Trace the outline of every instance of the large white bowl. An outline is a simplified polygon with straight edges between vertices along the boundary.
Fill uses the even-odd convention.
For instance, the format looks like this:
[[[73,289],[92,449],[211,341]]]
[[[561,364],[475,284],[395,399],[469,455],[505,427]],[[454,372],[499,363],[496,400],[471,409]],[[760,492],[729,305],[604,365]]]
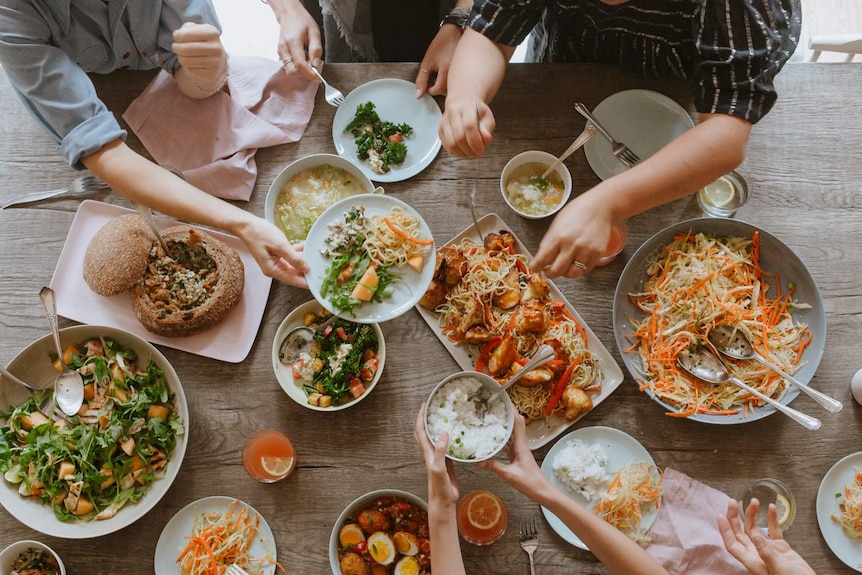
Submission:
[[[356,177],[364,193],[373,193],[375,189],[374,185],[359,167],[346,159],[334,154],[313,154],[299,159],[289,164],[280,171],[270,186],[265,199],[265,216],[268,221],[275,224],[274,214],[276,202],[283,186],[292,178],[301,171],[323,165],[328,165],[345,170]]]
[[[44,550],[54,557],[59,566],[59,571],[60,575],[66,575],[66,569],[60,557],[55,551],[45,544],[34,540],[23,540],[11,544],[4,549],[0,554],[0,574],[5,575],[11,572],[12,566],[14,562],[21,553],[30,548],[34,548]]]
[[[42,504],[36,498],[20,496],[15,485],[0,479],[0,502],[12,516],[28,527],[47,535],[71,539],[83,539],[101,536],[121,529],[135,522],[152,509],[167,492],[179,472],[187,447],[189,432],[189,414],[187,401],[176,372],[164,356],[152,345],[138,336],[116,328],[102,326],[80,325],[60,330],[60,340],[64,348],[68,345],[82,342],[95,337],[105,336],[116,340],[121,346],[134,350],[138,358],[138,366],[145,366],[151,357],[162,371],[169,387],[174,394],[175,406],[185,426],[185,433],[177,438],[177,445],[166,467],[164,476],[153,482],[148,491],[137,503],[128,503],[111,519],[82,522],[63,522],[57,519],[50,507]],[[11,360],[6,369],[37,389],[51,387],[57,373],[52,364],[51,354],[56,353],[52,337],[47,335],[27,346]],[[25,401],[29,392],[0,376],[0,410]],[[5,424],[5,420],[0,419],[0,424]]]
[[[518,209],[510,201],[506,188],[513,171],[524,164],[533,162],[543,164],[549,167],[558,159],[548,152],[532,150],[520,153],[507,162],[500,176],[500,187],[502,195],[508,206],[519,215],[528,219],[541,219],[552,215],[559,211],[569,201],[572,191],[572,179],[571,174],[565,164],[561,162],[553,171],[562,179],[564,186],[563,196],[559,204],[541,215],[529,214]]]
[[[382,374],[385,362],[386,350],[382,331],[377,323],[371,324],[378,338],[378,368],[371,382],[366,386],[366,390],[361,396],[339,406],[321,407],[309,404],[301,383],[296,382],[293,375],[291,366],[285,365],[279,360],[279,349],[283,339],[291,329],[304,325],[303,317],[308,313],[320,314],[324,308],[316,301],[312,300],[297,307],[283,320],[275,335],[272,346],[272,364],[278,382],[287,395],[302,406],[315,411],[330,412],[339,411],[356,405],[368,396],[377,384]]]

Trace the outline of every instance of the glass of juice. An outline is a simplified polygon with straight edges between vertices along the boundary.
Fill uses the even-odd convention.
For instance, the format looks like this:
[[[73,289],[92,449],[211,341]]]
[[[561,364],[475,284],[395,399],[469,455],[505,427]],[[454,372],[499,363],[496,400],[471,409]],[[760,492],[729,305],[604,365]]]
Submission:
[[[769,478],[763,478],[755,481],[746,487],[740,494],[737,499],[740,509],[740,513],[744,518],[744,513],[752,499],[756,498],[760,504],[755,516],[756,526],[764,533],[768,533],[768,522],[767,515],[769,504],[775,504],[777,509],[779,526],[785,532],[791,525],[795,517],[796,506],[795,499],[787,486],[777,479]]]
[[[732,171],[701,189],[697,194],[697,201],[703,213],[708,216],[721,217],[732,217],[736,211],[746,203],[749,197],[749,192],[747,184],[743,176],[738,171]]]
[[[244,467],[249,476],[258,481],[265,483],[274,483],[288,476],[294,471],[296,464],[295,451],[291,442],[284,434],[276,430],[264,430],[255,434],[246,441],[242,455]]]
[[[596,266],[601,266],[606,265],[613,261],[623,250],[628,240],[628,232],[625,223],[622,221],[613,225],[611,231],[611,235],[608,246],[604,256],[597,261]]]
[[[490,545],[499,539],[506,531],[508,520],[507,510],[502,500],[495,495],[487,491],[475,491],[463,497],[457,506],[457,527],[462,538],[470,543],[477,545]]]

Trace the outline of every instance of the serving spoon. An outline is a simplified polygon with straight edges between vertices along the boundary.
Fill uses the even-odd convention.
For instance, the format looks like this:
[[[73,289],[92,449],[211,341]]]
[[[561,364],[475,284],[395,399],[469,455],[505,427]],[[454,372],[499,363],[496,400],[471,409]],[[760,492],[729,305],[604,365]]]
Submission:
[[[498,389],[489,395],[481,394],[472,398],[477,416],[483,417],[492,401],[504,393],[527,373],[532,370],[543,365],[555,357],[555,352],[553,348],[543,343],[524,366]]]
[[[59,336],[54,290],[49,287],[43,287],[39,293],[52,333],[62,371],[56,376],[54,386],[54,398],[63,413],[70,416],[76,414],[82,405],[84,396],[84,383],[81,374],[69,368],[63,358],[63,351]]]
[[[339,316],[333,315],[326,320],[314,328],[303,325],[295,327],[287,333],[279,347],[279,360],[283,365],[290,366],[299,359],[303,352],[307,352],[316,333],[318,333],[337,318]]]
[[[677,363],[685,372],[700,380],[712,384],[734,383],[756,397],[771,405],[777,410],[783,413],[807,429],[816,430],[821,427],[821,422],[815,418],[784,405],[750,386],[743,381],[731,375],[718,357],[706,349],[702,348],[694,352],[687,350],[682,351],[677,358]]]
[[[708,339],[719,352],[733,359],[746,360],[754,360],[771,369],[811,398],[829,412],[838,414],[843,408],[843,403],[823,393],[804,384],[769,361],[754,349],[753,345],[744,332],[739,329],[727,324],[721,324],[712,328],[708,334]]]
[[[162,236],[152,217],[152,212],[150,208],[139,203],[135,203],[135,206],[138,212],[148,225],[158,241],[166,256],[172,260],[174,259],[166,242]]]

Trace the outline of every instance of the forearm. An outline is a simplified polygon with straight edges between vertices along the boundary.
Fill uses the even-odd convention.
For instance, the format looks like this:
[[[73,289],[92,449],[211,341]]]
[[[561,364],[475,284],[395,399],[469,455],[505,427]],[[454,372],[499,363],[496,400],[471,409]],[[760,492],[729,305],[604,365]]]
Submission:
[[[432,572],[450,575],[462,575],[466,573],[461,553],[459,538],[457,530],[456,509],[455,504],[442,504],[429,501],[429,531],[431,546],[431,554]]]
[[[286,19],[289,19],[297,14],[301,14],[307,11],[299,0],[268,0],[268,4],[272,10],[276,18],[280,25],[283,25]]]
[[[509,47],[494,43],[483,35],[468,28],[458,43],[449,72],[449,92],[446,100],[477,100],[487,103],[491,101],[498,90],[504,77],[508,60],[514,50]]]

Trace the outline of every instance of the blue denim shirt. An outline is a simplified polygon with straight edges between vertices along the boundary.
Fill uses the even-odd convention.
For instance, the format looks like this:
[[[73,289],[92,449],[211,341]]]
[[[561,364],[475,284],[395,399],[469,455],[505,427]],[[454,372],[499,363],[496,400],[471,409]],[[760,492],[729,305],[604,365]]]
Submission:
[[[107,143],[126,136],[115,117],[99,99],[87,72],[105,74],[120,68],[148,70],[160,67],[172,72],[179,66],[175,53],[171,51],[172,33],[185,22],[206,23],[221,28],[210,0],[0,0],[0,63],[13,87],[29,111],[58,142],[62,154],[72,166],[80,167],[80,159],[94,153]]]

